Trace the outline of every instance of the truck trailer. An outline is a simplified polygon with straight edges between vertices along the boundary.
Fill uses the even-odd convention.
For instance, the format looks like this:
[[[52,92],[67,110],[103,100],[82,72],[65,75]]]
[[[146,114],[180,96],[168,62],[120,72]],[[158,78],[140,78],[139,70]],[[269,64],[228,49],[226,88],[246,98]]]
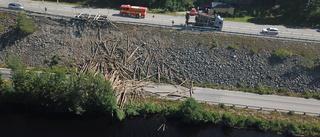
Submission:
[[[189,21],[190,19],[190,14],[188,13],[186,13],[186,23],[189,27],[189,25],[195,26],[210,27],[211,27],[216,30],[217,30],[221,31],[223,26],[223,18],[220,17],[220,15],[211,15],[204,13],[199,13],[196,15],[195,16],[195,22],[191,22]]]

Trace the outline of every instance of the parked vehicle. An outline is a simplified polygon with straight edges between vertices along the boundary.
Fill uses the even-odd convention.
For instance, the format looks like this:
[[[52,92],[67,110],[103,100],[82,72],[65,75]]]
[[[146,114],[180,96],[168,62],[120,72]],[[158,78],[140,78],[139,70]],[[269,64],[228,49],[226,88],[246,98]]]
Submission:
[[[211,15],[204,13],[197,13],[197,15],[195,15],[195,22],[189,22],[190,16],[190,14],[188,13],[186,13],[186,24],[189,25],[196,26],[211,27],[216,30],[217,30],[221,31],[223,26],[223,18],[220,17],[220,15]]]
[[[131,16],[139,18],[145,18],[147,14],[148,8],[146,7],[135,6],[127,5],[121,5],[120,8],[120,12],[119,14],[123,16]]]
[[[23,9],[25,8],[21,5],[17,3],[9,3],[8,6],[9,9]]]
[[[262,29],[261,32],[261,34],[274,35],[278,35],[279,34],[279,30],[276,28],[265,28],[267,29]]]
[[[191,16],[197,15],[197,12],[195,8],[192,8],[190,12],[189,13],[190,17]]]

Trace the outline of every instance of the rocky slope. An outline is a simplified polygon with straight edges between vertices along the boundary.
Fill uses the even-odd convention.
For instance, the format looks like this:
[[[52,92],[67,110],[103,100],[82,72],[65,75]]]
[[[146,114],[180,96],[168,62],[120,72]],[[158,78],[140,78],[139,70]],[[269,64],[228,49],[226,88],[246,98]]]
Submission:
[[[307,90],[314,92],[320,92],[320,81],[319,68],[307,69],[303,66],[304,61],[300,53],[307,55],[311,52],[315,54],[320,52],[319,48],[320,44],[279,40],[275,39],[266,39],[220,34],[212,32],[208,32],[177,30],[147,26],[132,25],[107,22],[100,22],[50,16],[43,17],[36,15],[29,16],[35,20],[37,28],[37,32],[25,37],[21,36],[15,28],[16,20],[12,18],[4,20],[5,27],[4,31],[0,34],[0,62],[3,62],[7,51],[12,51],[20,56],[24,62],[33,67],[40,66],[49,66],[48,60],[51,60],[55,56],[61,56],[60,65],[74,65],[79,66],[94,56],[97,58],[106,62],[111,61],[108,57],[112,56],[117,57],[116,60],[131,72],[139,71],[139,77],[155,76],[164,76],[172,80],[180,82],[184,80],[215,84],[223,86],[237,86],[241,84],[249,85],[255,87],[260,84],[275,90],[281,87],[283,87],[295,92],[300,92]],[[288,59],[280,60],[274,56],[274,50],[282,48],[293,51],[294,55]]]

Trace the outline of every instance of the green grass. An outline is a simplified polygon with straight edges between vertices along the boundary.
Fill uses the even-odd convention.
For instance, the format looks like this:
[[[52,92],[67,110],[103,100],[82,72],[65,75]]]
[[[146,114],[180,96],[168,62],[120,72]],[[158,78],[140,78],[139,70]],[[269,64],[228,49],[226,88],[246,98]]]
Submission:
[[[223,19],[226,21],[231,21],[240,22],[244,22],[248,23],[250,21],[247,21],[251,19],[255,17],[246,16],[244,17],[239,17],[233,18],[227,17]]]
[[[60,0],[59,0],[59,4],[71,5],[80,6],[84,4],[84,2],[80,2],[74,3],[64,2]],[[57,2],[55,1],[50,1],[46,0],[43,2],[48,3],[52,3],[57,4]],[[42,3],[42,0],[31,0],[34,1],[41,1]]]
[[[169,12],[164,9],[149,9],[148,14],[161,14],[165,15],[178,16],[185,16],[185,13],[173,12]]]
[[[276,49],[275,52],[275,56],[280,59],[282,59],[280,60],[286,59],[292,56],[293,54],[293,52],[285,49]]]

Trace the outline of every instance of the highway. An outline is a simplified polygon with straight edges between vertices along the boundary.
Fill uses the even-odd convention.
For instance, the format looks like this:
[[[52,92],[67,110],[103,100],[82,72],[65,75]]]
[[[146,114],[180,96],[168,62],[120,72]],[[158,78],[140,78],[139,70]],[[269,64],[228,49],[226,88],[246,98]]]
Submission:
[[[145,19],[140,19],[128,17],[123,17],[118,15],[119,11],[118,10],[95,8],[90,8],[89,5],[86,7],[80,7],[72,5],[66,5],[54,3],[48,3],[44,2],[44,3],[38,1],[24,0],[0,0],[0,8],[7,9],[7,5],[12,2],[16,2],[22,4],[25,8],[27,10],[42,13],[72,17],[73,17],[78,13],[85,13],[94,15],[98,14],[101,15],[105,15],[109,16],[109,19],[113,21],[128,22],[141,23],[145,24],[172,27],[171,22],[174,21],[175,23],[175,28],[179,28],[181,24],[185,23],[185,16],[173,16],[157,14],[148,14]],[[275,25],[263,25],[251,23],[244,23],[238,22],[224,21],[223,28],[221,32],[226,33],[238,34],[256,36],[263,37],[265,36],[258,33],[264,28],[273,27],[280,29],[280,34],[277,36],[271,36],[271,38],[275,38],[301,40],[306,40],[316,42],[320,42],[320,33],[315,30],[317,29],[303,28],[298,28],[290,27]],[[45,6],[49,10],[45,11]],[[156,15],[153,19],[152,15]]]
[[[234,105],[238,107],[246,108],[247,107],[251,109],[259,109],[271,111],[277,110],[287,112],[291,110],[301,114],[306,113],[306,114],[320,116],[320,100],[291,97],[272,95],[262,95],[238,91],[234,91],[214,89],[197,87],[194,87],[192,96],[198,101],[212,103],[214,104],[223,103],[227,105]],[[168,98],[168,95],[173,93],[179,96],[190,96],[189,89],[184,87],[171,85],[167,84],[149,84],[142,87],[143,92],[144,91],[155,93],[159,95],[164,98]],[[10,69],[0,68],[3,75],[2,79],[10,79]]]

